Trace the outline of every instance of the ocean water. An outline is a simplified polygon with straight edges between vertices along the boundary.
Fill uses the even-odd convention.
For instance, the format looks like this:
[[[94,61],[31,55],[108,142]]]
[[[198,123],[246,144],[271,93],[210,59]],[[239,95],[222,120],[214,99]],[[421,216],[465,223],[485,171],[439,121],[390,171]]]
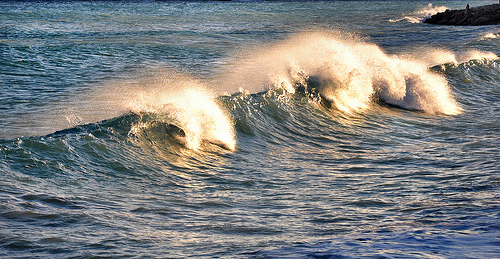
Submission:
[[[317,2],[285,1],[196,2],[100,1],[0,2],[0,258],[186,258],[500,258],[500,26],[450,27],[422,24],[422,20],[436,12],[466,6],[463,1],[321,1]],[[494,1],[474,1],[471,6],[490,4]]]

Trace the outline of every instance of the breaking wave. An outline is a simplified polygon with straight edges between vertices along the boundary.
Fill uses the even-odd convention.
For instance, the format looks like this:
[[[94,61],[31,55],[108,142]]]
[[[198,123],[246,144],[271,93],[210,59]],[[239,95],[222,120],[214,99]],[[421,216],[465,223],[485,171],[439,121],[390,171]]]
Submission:
[[[205,85],[194,79],[176,72],[161,70],[141,75],[137,78],[113,83],[104,88],[98,95],[100,100],[107,103],[106,107],[112,107],[116,110],[128,111],[141,116],[140,120],[132,124],[130,134],[138,138],[142,138],[151,133],[150,129],[154,128],[170,136],[180,144],[190,149],[197,150],[206,142],[217,145],[232,152],[235,148],[235,136],[233,124],[227,112],[217,103],[216,96]]]
[[[74,109],[68,115],[68,107],[55,108],[64,114],[54,115],[52,121],[57,121],[64,117],[75,126],[115,119],[116,124],[127,123],[126,134],[128,140],[139,144],[150,143],[154,146],[161,142],[166,146],[178,145],[194,150],[206,150],[216,146],[231,151],[236,149],[236,131],[251,132],[256,128],[262,128],[264,135],[268,125],[257,125],[260,119],[254,120],[258,112],[269,113],[272,118],[264,123],[277,123],[274,118],[288,116],[292,113],[279,108],[282,104],[298,97],[307,100],[307,105],[348,115],[372,109],[380,104],[439,115],[454,115],[462,113],[462,109],[456,101],[446,76],[447,69],[474,60],[498,60],[498,56],[490,52],[472,50],[456,53],[441,49],[418,50],[418,53],[387,54],[379,46],[357,37],[343,35],[339,33],[312,32],[299,34],[281,42],[263,46],[257,46],[237,56],[232,64],[227,64],[227,69],[212,79],[199,80],[192,76],[166,69],[149,70],[143,73],[132,73],[117,80],[112,80],[81,98],[77,97],[66,103]],[[297,113],[309,112],[301,109]],[[254,109],[255,104],[260,108]]]

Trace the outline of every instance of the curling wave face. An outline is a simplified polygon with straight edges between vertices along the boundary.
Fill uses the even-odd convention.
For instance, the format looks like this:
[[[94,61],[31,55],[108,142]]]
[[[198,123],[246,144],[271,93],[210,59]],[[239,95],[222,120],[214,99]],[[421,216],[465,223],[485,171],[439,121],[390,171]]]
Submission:
[[[138,115],[147,117],[147,119],[141,120],[133,124],[130,130],[130,134],[138,138],[142,137],[160,124],[163,133],[170,136],[179,143],[192,150],[198,150],[206,142],[234,152],[235,146],[235,136],[233,124],[226,111],[217,103],[216,96],[205,87],[202,83],[183,75],[170,71],[156,71],[155,73],[141,76],[139,80],[132,80],[111,85],[101,92],[100,99],[108,99],[113,101],[108,105],[115,106],[116,110],[129,111]]]

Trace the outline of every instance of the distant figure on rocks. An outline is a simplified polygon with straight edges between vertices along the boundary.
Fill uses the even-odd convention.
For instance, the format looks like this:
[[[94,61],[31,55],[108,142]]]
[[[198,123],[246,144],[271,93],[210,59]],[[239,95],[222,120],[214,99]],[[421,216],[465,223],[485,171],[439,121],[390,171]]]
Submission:
[[[493,25],[500,24],[500,0],[499,0],[499,4],[495,4],[483,6],[475,7],[471,8],[469,4],[466,4],[466,10],[447,10],[443,12],[438,13],[425,20],[424,23],[443,25],[467,26],[488,25]]]

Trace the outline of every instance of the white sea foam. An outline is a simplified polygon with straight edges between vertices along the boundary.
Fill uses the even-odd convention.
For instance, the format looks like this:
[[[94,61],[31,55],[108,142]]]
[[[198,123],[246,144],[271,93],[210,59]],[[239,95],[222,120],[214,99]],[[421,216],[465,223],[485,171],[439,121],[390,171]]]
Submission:
[[[389,104],[412,110],[420,110],[430,113],[457,114],[462,111],[453,97],[446,79],[443,75],[434,73],[429,70],[428,63],[414,58],[402,58],[384,53],[377,45],[366,42],[362,40],[343,36],[339,34],[313,32],[297,35],[283,42],[250,51],[245,58],[239,60],[239,66],[235,66],[230,76],[225,81],[231,83],[237,82],[234,88],[242,88],[252,92],[264,91],[271,88],[282,88],[291,94],[295,93],[297,85],[302,85],[307,81],[313,79],[317,82],[317,89],[323,98],[329,101],[338,109],[345,112],[351,112],[369,107],[369,103],[376,97]]]
[[[494,34],[496,33],[491,33],[491,32],[486,34],[482,37],[485,39],[495,39],[499,37],[500,35],[500,33]]]

